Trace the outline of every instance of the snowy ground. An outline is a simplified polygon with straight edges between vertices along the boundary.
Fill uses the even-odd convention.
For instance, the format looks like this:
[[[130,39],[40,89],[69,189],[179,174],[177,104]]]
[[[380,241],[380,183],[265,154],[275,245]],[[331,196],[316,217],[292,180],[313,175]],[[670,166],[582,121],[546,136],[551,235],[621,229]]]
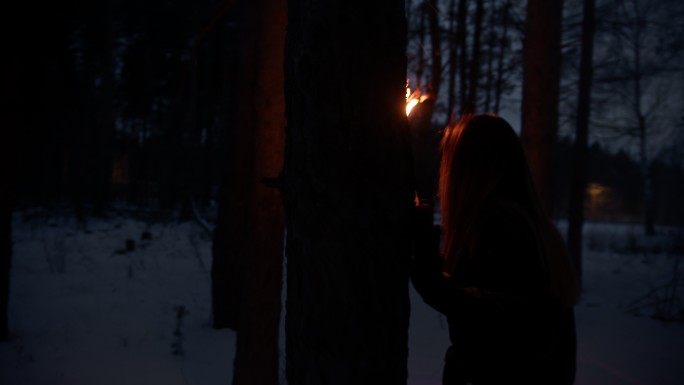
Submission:
[[[235,335],[227,330],[217,331],[210,328],[210,239],[202,228],[193,223],[159,223],[120,217],[88,220],[84,226],[69,218],[28,218],[24,212],[15,215],[15,249],[11,282],[10,314],[11,341],[0,344],[0,385],[38,385],[181,384],[216,385],[230,383]],[[644,384],[681,385],[684,381],[684,323],[664,322],[651,318],[653,306],[642,307],[640,316],[630,315],[627,310],[631,303],[672,278],[675,261],[684,259],[684,234],[681,229],[660,229],[661,236],[653,240],[644,240],[639,229],[631,226],[591,224],[586,228],[585,294],[577,309],[579,360],[577,385]],[[412,312],[409,339],[409,385],[440,385],[443,354],[448,344],[445,319],[424,305],[412,289]],[[665,291],[661,290],[639,304],[651,304],[656,296],[664,296]],[[135,250],[126,250],[126,240],[134,240]],[[677,298],[684,299],[681,288]],[[676,256],[667,250],[679,250]]]

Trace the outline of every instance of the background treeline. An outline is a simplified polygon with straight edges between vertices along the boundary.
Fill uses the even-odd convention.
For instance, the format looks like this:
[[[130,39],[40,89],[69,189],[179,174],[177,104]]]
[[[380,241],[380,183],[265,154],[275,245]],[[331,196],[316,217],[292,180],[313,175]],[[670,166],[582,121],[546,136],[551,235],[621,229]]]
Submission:
[[[570,184],[573,174],[571,160],[577,151],[585,152],[587,169],[585,210],[590,220],[615,220],[651,223],[684,223],[680,201],[684,160],[684,67],[682,62],[684,51],[684,5],[679,1],[615,0],[564,0],[561,50],[562,54],[559,115],[559,140],[555,166],[554,217],[567,217]],[[525,31],[527,0],[406,0],[409,28],[409,85],[431,95],[433,99],[428,112],[435,132],[465,112],[493,112],[501,115],[519,130],[522,98],[523,43]],[[572,149],[578,124],[578,101],[581,82],[589,82],[588,150]],[[590,77],[581,78],[581,51],[587,42],[582,29],[587,7],[591,8],[593,53],[590,57]],[[598,190],[603,191],[601,205],[596,206]]]
[[[243,7],[242,1],[190,0],[151,1],[111,0],[94,2],[74,0],[41,5],[39,12],[26,5],[12,5],[7,13],[24,26],[20,29],[9,29],[13,49],[20,52],[15,81],[20,117],[15,129],[18,142],[17,194],[22,204],[69,205],[80,215],[105,212],[112,202],[121,201],[145,208],[179,209],[182,217],[188,217],[193,204],[208,205],[217,198],[229,158],[231,138],[240,106],[239,74]],[[607,184],[616,196],[628,203],[618,205],[624,212],[596,214],[601,219],[639,220],[649,204],[658,222],[681,223],[681,171],[684,164],[684,126],[682,58],[684,47],[681,1],[597,0],[596,7],[594,70],[589,136],[592,143],[589,183]],[[409,85],[434,95],[434,105],[425,118],[439,129],[464,112],[497,112],[518,126],[522,77],[522,50],[526,1],[519,0],[407,0]],[[565,0],[560,118],[561,149],[574,138],[581,39],[582,2],[578,0]],[[568,167],[569,151],[559,151],[555,215],[565,216]]]
[[[588,150],[588,162],[591,166],[588,170],[588,181],[585,204],[585,216],[588,221],[617,222],[640,222],[644,209],[643,191],[637,187],[641,171],[638,162],[622,149],[615,153],[595,142]],[[655,222],[659,224],[682,226],[684,222],[684,201],[680,198],[684,196],[684,170],[680,167],[661,160],[655,160],[650,165],[650,172],[652,176],[655,200]],[[573,148],[571,139],[566,137],[560,140],[556,149],[557,153],[555,188],[557,197],[554,209],[554,217],[564,218],[568,210],[570,179],[565,176],[570,175],[572,166],[570,161]]]
[[[51,206],[70,204],[79,215],[104,212],[113,201],[125,201],[141,207],[178,208],[187,217],[192,200],[207,205],[215,195],[226,161],[226,150],[239,102],[237,91],[240,2],[172,0],[167,2],[114,0],[92,2],[73,1],[45,4],[38,11],[15,5],[14,16],[26,22],[24,30],[16,30],[13,35],[21,54],[16,77],[21,109],[18,127],[21,150],[18,154],[18,197],[25,203]]]

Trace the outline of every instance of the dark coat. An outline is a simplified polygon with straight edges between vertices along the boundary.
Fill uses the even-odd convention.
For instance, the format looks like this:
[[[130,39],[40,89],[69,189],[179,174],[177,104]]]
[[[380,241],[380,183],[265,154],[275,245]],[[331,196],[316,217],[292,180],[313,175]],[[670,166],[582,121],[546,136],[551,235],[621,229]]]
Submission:
[[[514,211],[492,206],[482,217],[472,244],[455,273],[448,278],[441,274],[442,260],[438,253],[439,228],[418,219],[416,231],[416,246],[411,278],[414,286],[426,303],[447,317],[451,344],[445,360],[444,384],[513,384],[517,383],[553,385],[574,383],[576,360],[576,334],[573,308],[562,305],[548,294],[538,243],[527,219]]]

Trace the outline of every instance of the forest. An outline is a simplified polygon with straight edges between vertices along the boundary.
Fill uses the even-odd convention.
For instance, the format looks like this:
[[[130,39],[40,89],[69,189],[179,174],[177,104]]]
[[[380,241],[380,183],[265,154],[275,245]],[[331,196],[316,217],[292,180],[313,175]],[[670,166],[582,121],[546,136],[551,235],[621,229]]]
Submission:
[[[217,201],[240,106],[239,67],[244,18],[239,1],[153,2],[106,1],[95,4],[68,2],[40,14],[20,36],[6,38],[17,45],[15,63],[6,61],[8,84],[15,88],[9,101],[16,104],[13,116],[18,127],[12,135],[21,149],[14,152],[17,196],[20,205],[69,206],[79,215],[102,214],[113,202],[124,202],[139,208],[179,209],[184,220],[189,218],[191,202],[204,206]],[[624,153],[640,168],[640,173],[656,167],[671,169],[650,172],[653,185],[679,187],[653,174],[671,174],[682,168],[681,102],[681,44],[678,32],[678,2],[648,3],[647,12],[637,12],[642,3],[599,1],[596,10],[590,142],[611,154]],[[408,29],[408,86],[435,96],[436,103],[429,119],[433,130],[438,131],[466,109],[499,113],[519,125],[522,78],[522,42],[525,14],[525,1],[406,1]],[[566,1],[563,17],[562,66],[559,111],[559,133],[561,140],[574,141],[578,100],[582,6],[581,1]],[[655,216],[668,215],[659,209]],[[629,218],[638,222],[638,213]],[[624,191],[629,187],[613,186]]]
[[[216,202],[239,118],[241,95],[239,78],[245,18],[240,1],[166,2],[107,1],[96,4],[76,2],[47,6],[20,35],[6,35],[13,59],[5,61],[7,101],[13,105],[10,123],[14,122],[13,170],[18,204],[72,208],[77,215],[103,214],[114,203],[123,202],[134,207],[165,210],[178,209],[183,219],[190,218],[190,204],[206,206]],[[622,2],[598,1],[595,7],[595,31],[590,112],[589,143],[617,156],[623,152],[639,169],[637,177],[625,186],[608,186],[626,192],[643,183],[638,178],[650,179],[652,200],[667,208],[681,204],[668,198],[667,185],[677,192],[677,170],[682,168],[681,58],[682,50],[678,30],[678,2]],[[438,131],[466,109],[498,113],[519,126],[522,88],[522,46],[526,3],[522,1],[406,1],[408,29],[408,87],[435,97],[434,111],[429,111],[430,130]],[[564,2],[558,131],[561,140],[573,142],[577,123],[581,46],[582,2],[575,0]],[[672,223],[671,210],[655,209],[656,219]],[[566,216],[563,198],[554,200],[557,215]],[[641,209],[630,210],[629,220],[638,221]],[[625,164],[616,173],[630,174]],[[17,15],[30,12],[17,6]]]
[[[568,222],[567,241],[577,266],[582,268],[582,226],[587,223],[639,224],[647,236],[657,236],[657,226],[684,227],[684,3],[677,0],[526,0],[383,0],[378,2],[267,0],[116,0],[88,1],[70,0],[39,5],[14,2],[3,12],[2,106],[3,128],[0,161],[2,225],[2,315],[0,337],[8,339],[7,307],[11,277],[13,215],[30,210],[39,218],[72,217],[81,222],[122,215],[158,222],[193,221],[201,225],[212,239],[211,291],[213,328],[237,330],[234,384],[276,384],[278,376],[277,339],[282,275],[289,279],[286,334],[289,344],[287,376],[290,383],[310,384],[333,375],[352,383],[369,364],[380,374],[396,371],[387,384],[405,381],[407,306],[407,271],[396,258],[410,251],[408,224],[413,195],[438,201],[434,188],[440,133],[464,114],[490,112],[506,118],[520,134],[545,205],[554,220]],[[374,347],[342,366],[308,361],[319,339],[351,349],[365,342]],[[344,320],[324,312],[308,313],[311,307],[346,304],[346,296],[358,300]],[[332,271],[339,277],[333,289],[316,277]],[[365,299],[363,292],[374,289],[381,265],[383,289]],[[343,324],[357,325],[354,333],[338,332]],[[316,255],[327,255],[328,265],[316,262]],[[283,243],[289,264],[282,268]],[[404,107],[415,100],[410,114]]]

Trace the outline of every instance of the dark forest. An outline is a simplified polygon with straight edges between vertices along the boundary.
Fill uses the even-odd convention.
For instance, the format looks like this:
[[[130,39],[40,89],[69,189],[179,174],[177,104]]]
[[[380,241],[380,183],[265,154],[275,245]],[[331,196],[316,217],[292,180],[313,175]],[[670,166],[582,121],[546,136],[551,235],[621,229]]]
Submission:
[[[588,294],[596,287],[596,254],[630,255],[652,268],[657,255],[666,258],[664,275],[627,301],[625,312],[673,322],[680,339],[684,310],[680,263],[684,254],[684,66],[684,6],[680,1],[614,0],[413,0],[351,1],[247,0],[69,1],[34,4],[13,2],[2,11],[2,132],[0,142],[0,263],[0,361],[22,355],[28,330],[21,322],[23,280],[33,268],[25,256],[40,229],[72,225],[66,232],[90,235],[97,223],[145,222],[144,238],[121,241],[111,255],[130,255],[155,236],[150,227],[194,226],[199,234],[192,245],[206,274],[206,330],[231,333],[232,368],[219,383],[248,384],[382,383],[412,384],[409,339],[414,307],[407,264],[411,251],[411,223],[414,198],[438,206],[437,173],[443,131],[468,113],[493,113],[505,118],[519,134],[546,211],[560,229]],[[601,225],[633,229],[621,241],[591,231]],[[21,384],[8,365],[0,364],[0,383]],[[175,308],[175,331],[180,330],[186,307]],[[49,264],[49,275],[63,278],[66,269]],[[128,280],[137,273],[129,265]]]

